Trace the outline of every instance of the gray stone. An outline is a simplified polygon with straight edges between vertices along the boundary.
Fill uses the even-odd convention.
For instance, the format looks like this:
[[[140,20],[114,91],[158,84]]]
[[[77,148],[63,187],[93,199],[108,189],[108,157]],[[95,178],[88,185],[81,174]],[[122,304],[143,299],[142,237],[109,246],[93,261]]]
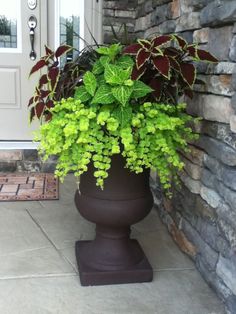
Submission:
[[[199,180],[201,178],[202,168],[188,160],[187,158],[181,157],[185,165],[184,166],[185,171],[190,175],[192,179]]]
[[[208,47],[209,51],[215,55],[219,60],[224,61],[225,59],[225,61],[229,59],[229,48],[231,43],[232,37],[232,31],[233,27],[231,26],[223,26],[225,27],[211,29],[209,33],[209,38]]]
[[[227,212],[225,216],[218,220],[218,226],[221,234],[229,243],[232,250],[235,251],[236,249],[236,235],[235,226],[232,226],[232,221],[227,222],[226,220],[227,218]],[[217,213],[219,213],[219,211],[217,208]],[[235,224],[235,220],[233,223]],[[223,213],[223,211],[223,208],[222,210]],[[223,214],[222,212],[222,215],[223,216]]]
[[[169,3],[173,0],[152,0],[152,6],[154,7]]]
[[[236,74],[235,72],[232,76],[231,81],[231,89],[235,91],[236,91]],[[236,92],[234,95],[235,99],[235,104],[236,102]],[[235,110],[236,108],[236,104],[234,108]]]
[[[103,4],[103,8],[107,9],[111,9],[128,10],[132,10],[136,8],[137,6],[137,0],[123,0],[121,1],[104,1]]]
[[[181,32],[179,35],[185,39],[188,43],[193,43],[193,32],[191,31],[183,31],[185,32]]]
[[[152,13],[149,14],[143,17],[141,17],[137,19],[136,18],[135,25],[135,32],[139,31],[143,31],[152,26]]]
[[[205,168],[206,169],[203,169],[201,178],[201,182],[206,186],[210,188],[214,189],[217,180],[215,175],[210,171]]]
[[[234,133],[236,133],[236,115],[232,115],[234,116],[231,116],[230,121],[230,130]]]
[[[180,16],[180,17],[177,21],[176,33],[177,32],[185,31],[189,30],[192,30],[200,28],[200,13],[198,12],[192,12],[191,14],[187,13],[184,14]]]
[[[207,121],[203,121],[201,132],[217,139],[225,143],[231,147],[235,149],[236,149],[236,137],[235,133],[232,133],[228,124],[218,123]]]
[[[184,232],[191,242],[197,247],[198,251],[201,255],[201,256],[208,265],[210,270],[214,270],[216,266],[217,260],[218,262],[218,253],[216,252],[206,243],[204,241],[196,230],[184,219],[183,218],[182,224],[182,228]]]
[[[230,0],[216,0],[216,1],[209,3],[201,12],[201,22],[202,26],[217,26],[227,24],[230,22],[232,22],[236,21],[236,3],[234,0],[228,1]]]
[[[15,172],[17,168],[16,162],[14,161],[6,161],[4,162],[0,161],[0,172]]]
[[[22,160],[22,151],[20,150],[8,150],[2,149],[4,150],[0,150],[0,161],[13,161]]]
[[[175,30],[176,25],[175,21],[171,20],[170,21],[166,21],[161,24],[157,26],[152,27],[148,29],[144,32],[144,36],[145,38],[152,37],[156,35],[165,34],[173,33]]]
[[[158,6],[152,14],[151,12],[151,26],[157,26],[168,19],[169,17],[169,9],[168,11],[169,6],[167,5],[161,5],[163,6]],[[146,26],[147,28],[149,24],[146,24]]]
[[[230,50],[229,54],[230,60],[235,61],[236,61],[236,35],[235,35],[232,40],[230,47]]]
[[[201,196],[211,207],[216,208],[219,206],[221,199],[219,194],[212,189],[208,188],[204,186],[201,186],[200,193]]]
[[[221,201],[219,205],[216,209],[216,212],[219,218],[220,224],[224,225],[223,229],[225,228],[229,231],[225,232],[229,235],[230,233],[232,237],[228,237],[226,235],[226,239],[231,243],[231,247],[232,245],[236,245],[236,233],[235,236],[232,236],[234,228],[236,231],[236,212],[231,209],[224,201]],[[229,228],[224,227],[226,223]]]
[[[194,42],[204,44],[202,43],[207,43],[209,39],[209,28],[201,28],[203,29],[195,30],[193,33],[193,38]]]
[[[217,186],[218,193],[223,197],[226,202],[227,203],[229,204],[232,210],[236,211],[236,192],[226,187],[223,183],[219,182],[219,184]]]
[[[153,5],[152,0],[147,0],[149,1],[145,1],[144,6],[144,11],[146,14],[152,12],[153,10]]]
[[[197,180],[192,179],[186,172],[182,172],[180,176],[180,177],[182,181],[185,185],[191,192],[195,194],[199,194],[200,192],[201,186],[201,182]]]
[[[23,159],[29,161],[38,161],[39,159],[38,151],[34,149],[26,149],[28,150],[24,150],[23,153]]]
[[[196,227],[196,228],[200,235],[205,241],[208,244],[215,250],[218,251],[217,240],[217,239],[219,236],[219,235],[216,224],[208,221],[203,220],[201,217],[198,217],[198,221]]]
[[[43,163],[41,169],[42,172],[53,173],[55,172],[56,167],[56,163],[52,162],[45,162],[47,163]]]
[[[206,6],[209,2],[209,0],[189,0],[190,5],[195,9],[201,9]]]
[[[205,70],[204,74],[231,74],[235,73],[236,68],[236,64],[232,62],[222,61],[223,62],[218,61],[220,62],[216,64],[208,64],[206,71]]]
[[[115,15],[115,10],[109,9],[103,9],[103,13],[104,15],[102,16],[109,16],[114,17]]]
[[[232,294],[232,292],[230,290],[224,283],[216,274],[215,271],[211,271],[207,265],[202,259],[200,255],[199,254],[196,260],[196,266],[197,268],[211,287],[215,288],[214,289],[221,298],[225,299],[229,298]]]
[[[227,259],[223,257],[220,255],[219,260],[217,264],[216,272],[219,277],[223,280],[227,287],[236,295],[236,253],[229,259]]]
[[[195,94],[193,99],[187,101],[188,105],[187,110],[189,114],[200,116],[206,119],[207,120],[229,123],[230,119],[230,117],[233,113],[234,112],[231,106],[230,102],[230,98],[226,97],[222,97],[214,95]]]
[[[231,166],[236,166],[236,150],[235,150],[229,146],[217,140],[207,136],[203,135],[202,135],[197,142],[198,146],[202,148],[210,155],[216,158],[225,164]]]
[[[206,83],[204,84],[195,84],[194,89],[196,91],[212,93],[217,95],[228,96],[232,96],[234,92],[233,92],[232,88],[231,79],[232,76],[227,74],[228,75],[223,74],[221,75],[198,75],[198,78],[204,82]]]
[[[194,208],[197,213],[204,219],[210,220],[211,221],[215,221],[217,217],[216,212],[216,210],[212,207],[204,200],[203,200],[201,196],[197,195],[196,194],[195,204]]]
[[[233,97],[231,99],[231,105],[235,112],[236,112],[236,93],[234,93]]]
[[[232,295],[226,299],[226,305],[229,312],[229,314],[233,314],[236,313],[236,296],[234,295]]]
[[[120,17],[124,18],[128,18],[132,20],[133,19],[136,17],[136,11],[119,10],[118,10],[115,10],[115,17],[118,18],[116,17],[120,18]]]
[[[17,171],[22,172],[40,172],[41,170],[41,164],[40,162],[28,161],[17,161]]]

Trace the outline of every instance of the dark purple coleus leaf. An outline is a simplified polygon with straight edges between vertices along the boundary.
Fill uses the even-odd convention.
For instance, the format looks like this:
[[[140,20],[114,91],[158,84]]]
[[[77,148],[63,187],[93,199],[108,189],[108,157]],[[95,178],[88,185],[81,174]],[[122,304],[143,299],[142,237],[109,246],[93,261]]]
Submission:
[[[196,58],[197,56],[196,51],[196,47],[192,45],[191,45],[186,48],[186,49],[188,53],[191,57]]]
[[[152,60],[155,67],[161,74],[167,78],[169,78],[170,70],[170,64],[169,60],[167,56],[158,56]]]
[[[151,55],[152,54],[148,51],[145,51],[142,47],[138,52],[136,59],[137,70],[138,69],[140,69],[150,57]]]
[[[35,107],[31,108],[30,113],[30,122],[32,122],[32,121],[35,116],[35,108],[33,108]]]
[[[39,88],[43,87],[41,86],[48,83],[48,78],[46,74],[43,74],[40,79],[39,82]]]
[[[40,98],[42,99],[46,97],[50,94],[50,91],[48,90],[40,90]]]
[[[140,50],[141,46],[140,44],[136,43],[137,44],[133,44],[128,46],[124,48],[123,53],[126,54],[132,55],[136,55],[139,50]]]
[[[181,53],[182,52],[173,47],[168,47],[164,49],[164,55],[171,56],[169,57],[178,58],[176,57],[180,56]]]
[[[172,68],[177,71],[180,72],[180,65],[178,61],[174,58],[172,57],[167,58],[169,59],[170,64],[171,68]]]
[[[158,101],[160,99],[162,87],[162,79],[160,78],[154,78],[150,81],[149,85],[154,91],[153,90],[152,94]]]
[[[182,77],[187,84],[191,87],[192,87],[195,81],[196,76],[196,72],[195,68],[192,64],[186,63],[181,63],[180,65],[181,73]]]
[[[45,50],[47,57],[49,55],[53,55],[54,53],[46,44],[45,46]]]
[[[45,115],[45,121],[47,122],[51,120],[52,119],[52,115],[51,112],[47,112]]]
[[[53,67],[49,70],[48,75],[49,79],[53,81],[54,81],[56,80],[59,73],[59,68],[55,67]]]
[[[46,107],[49,109],[53,107],[54,107],[54,102],[52,100],[48,100],[46,103]]]
[[[176,40],[181,48],[183,49],[187,46],[187,42],[181,37],[177,35],[173,35]]]
[[[192,99],[193,97],[193,91],[190,89],[185,89],[184,92],[185,95]]]
[[[168,35],[162,35],[164,36],[159,36],[152,39],[153,46],[155,47],[160,46],[172,40],[172,37]]]
[[[44,59],[40,59],[32,68],[30,72],[30,76],[31,75],[35,72],[36,72],[42,68],[46,65],[47,65],[47,63]]]
[[[34,97],[33,96],[29,99],[28,106],[28,107],[32,105],[34,101]]]
[[[63,45],[59,47],[58,47],[55,53],[55,57],[58,58],[64,54],[68,52],[73,49],[71,46],[67,45]]]
[[[146,69],[146,67],[144,66],[139,69],[138,70],[136,65],[135,64],[132,70],[131,77],[132,80],[137,80],[145,73]]]
[[[197,54],[198,58],[202,61],[212,62],[216,63],[214,62],[218,62],[218,60],[210,53],[206,51],[201,49],[197,49]]]
[[[149,50],[153,47],[152,46],[151,42],[147,40],[141,39],[142,40],[138,40],[138,42],[141,46],[143,48],[147,51],[151,51]]]
[[[40,118],[44,110],[45,106],[44,102],[39,102],[35,107],[35,112],[38,119]]]

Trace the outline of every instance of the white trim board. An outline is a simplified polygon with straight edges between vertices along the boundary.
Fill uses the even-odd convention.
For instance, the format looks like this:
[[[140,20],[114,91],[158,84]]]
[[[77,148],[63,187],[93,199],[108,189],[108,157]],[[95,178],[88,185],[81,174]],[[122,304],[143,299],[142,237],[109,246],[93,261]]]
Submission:
[[[36,143],[28,141],[23,142],[11,141],[0,141],[0,150],[13,150],[30,149],[37,149],[39,145],[39,143]]]

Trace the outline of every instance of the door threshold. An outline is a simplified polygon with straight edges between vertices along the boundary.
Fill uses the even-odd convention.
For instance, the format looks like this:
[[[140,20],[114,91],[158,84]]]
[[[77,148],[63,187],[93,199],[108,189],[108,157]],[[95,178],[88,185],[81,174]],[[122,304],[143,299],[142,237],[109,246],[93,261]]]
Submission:
[[[39,143],[37,143],[30,141],[0,141],[0,150],[12,150],[33,149],[37,149],[39,145]]]

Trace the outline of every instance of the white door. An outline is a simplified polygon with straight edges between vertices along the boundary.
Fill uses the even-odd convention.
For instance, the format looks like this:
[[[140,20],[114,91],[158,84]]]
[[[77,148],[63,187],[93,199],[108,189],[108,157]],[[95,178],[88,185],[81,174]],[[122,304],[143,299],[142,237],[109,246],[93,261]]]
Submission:
[[[68,23],[73,26],[73,37],[71,43],[79,48],[83,48],[83,42],[79,40],[77,34],[85,38],[86,42],[93,43],[90,35],[89,28],[99,42],[101,42],[102,1],[94,0],[2,0],[0,2],[0,141],[31,141],[33,129],[37,126],[29,124],[29,115],[27,104],[37,82],[37,76],[33,75],[29,80],[28,76],[31,68],[44,52],[44,45],[46,44],[53,48],[57,47],[62,42],[66,42],[67,38],[66,24]],[[31,32],[31,41],[30,38],[30,30]]]

